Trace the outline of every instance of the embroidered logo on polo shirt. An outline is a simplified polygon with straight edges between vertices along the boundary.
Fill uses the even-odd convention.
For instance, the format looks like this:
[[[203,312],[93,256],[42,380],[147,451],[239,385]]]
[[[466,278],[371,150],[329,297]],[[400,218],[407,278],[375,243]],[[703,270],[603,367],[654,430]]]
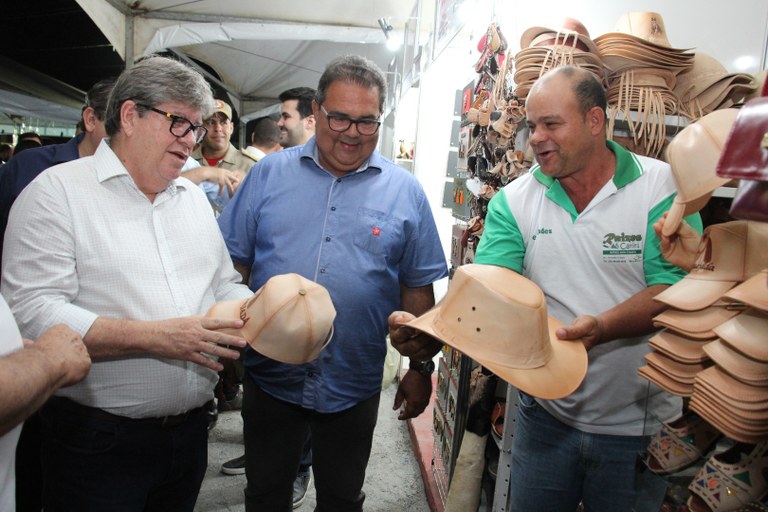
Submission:
[[[635,262],[642,260],[643,244],[643,234],[627,234],[623,232],[617,233],[610,232],[604,235],[602,242],[603,251],[602,252],[604,261],[611,263]]]
[[[536,233],[532,236],[532,240],[536,240],[537,239],[539,235],[548,235],[552,234],[553,230],[549,228],[539,228]]]
[[[372,227],[372,234],[377,237],[380,236],[381,232],[380,228],[376,226]]]

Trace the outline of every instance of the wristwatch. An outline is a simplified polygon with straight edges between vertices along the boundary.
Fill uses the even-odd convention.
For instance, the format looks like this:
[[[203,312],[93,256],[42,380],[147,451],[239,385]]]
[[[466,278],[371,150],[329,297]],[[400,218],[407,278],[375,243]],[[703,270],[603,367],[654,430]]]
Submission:
[[[409,369],[416,371],[421,375],[425,377],[429,377],[433,372],[435,368],[434,360],[420,361],[409,360]]]

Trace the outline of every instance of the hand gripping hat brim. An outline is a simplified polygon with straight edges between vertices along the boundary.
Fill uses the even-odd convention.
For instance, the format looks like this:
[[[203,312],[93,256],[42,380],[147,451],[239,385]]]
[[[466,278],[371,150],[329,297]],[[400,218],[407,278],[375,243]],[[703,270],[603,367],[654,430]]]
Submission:
[[[566,397],[579,387],[586,373],[588,360],[586,350],[581,340],[559,340],[554,332],[564,324],[548,315],[544,295],[537,285],[512,270],[492,265],[469,264],[458,267],[446,295],[435,308],[407,324],[440,340],[471,358],[517,388],[533,396],[544,399],[554,399]]]
[[[328,292],[324,287],[297,274],[283,274],[272,277],[248,299],[237,301],[225,301],[214,304],[207,313],[208,317],[239,318],[244,321],[244,326],[239,330],[227,329],[228,333],[244,338],[256,351],[267,357],[287,364],[302,364],[316,359],[331,339],[333,334],[333,324],[336,312]]]

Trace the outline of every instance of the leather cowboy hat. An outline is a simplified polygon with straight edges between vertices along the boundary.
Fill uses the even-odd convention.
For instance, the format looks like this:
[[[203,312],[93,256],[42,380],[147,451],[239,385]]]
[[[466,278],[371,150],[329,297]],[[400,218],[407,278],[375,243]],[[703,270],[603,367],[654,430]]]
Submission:
[[[301,364],[314,360],[331,340],[336,312],[328,292],[324,287],[297,274],[282,274],[271,278],[249,298],[244,300],[224,301],[214,304],[207,313],[208,317],[239,318],[245,322],[240,330],[226,329],[228,333],[244,338],[256,351],[272,359],[289,364]]]
[[[567,396],[579,387],[587,371],[587,352],[581,340],[559,340],[554,332],[564,324],[548,315],[544,294],[536,284],[510,269],[491,265],[465,264],[456,270],[446,295],[433,309],[406,324],[438,339],[471,358],[517,388],[533,396],[545,399],[555,399]]]

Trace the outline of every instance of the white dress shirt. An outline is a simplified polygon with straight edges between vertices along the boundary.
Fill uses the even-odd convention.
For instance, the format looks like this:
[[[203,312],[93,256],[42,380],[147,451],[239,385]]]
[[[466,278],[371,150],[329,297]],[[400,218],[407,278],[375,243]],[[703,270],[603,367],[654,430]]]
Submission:
[[[141,192],[105,139],[93,155],[53,167],[39,176],[21,193],[11,212],[4,245],[1,291],[11,307],[23,336],[35,339],[52,325],[63,322],[85,336],[97,317],[149,321],[204,314],[214,302],[248,297],[253,293],[240,282],[206,197],[198,187],[185,178],[177,178],[152,202]],[[209,401],[217,378],[216,372],[193,363],[147,355],[96,361],[84,381],[56,392],[79,403],[131,418],[152,417],[179,414]]]

